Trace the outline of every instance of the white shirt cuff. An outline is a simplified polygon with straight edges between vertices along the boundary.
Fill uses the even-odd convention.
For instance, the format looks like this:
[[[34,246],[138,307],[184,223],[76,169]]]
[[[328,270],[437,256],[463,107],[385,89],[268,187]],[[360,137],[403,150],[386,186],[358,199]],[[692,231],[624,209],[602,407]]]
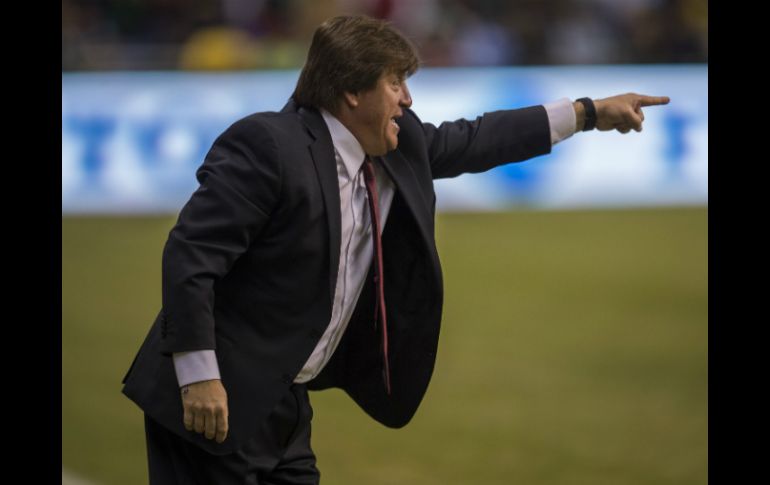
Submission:
[[[568,98],[563,98],[543,105],[547,111],[550,127],[551,141],[553,145],[573,135],[576,130],[576,116],[572,101]]]
[[[199,350],[197,351],[178,352],[173,354],[173,361],[179,386],[181,387],[191,383],[215,379],[220,379],[220,375],[215,350]]]

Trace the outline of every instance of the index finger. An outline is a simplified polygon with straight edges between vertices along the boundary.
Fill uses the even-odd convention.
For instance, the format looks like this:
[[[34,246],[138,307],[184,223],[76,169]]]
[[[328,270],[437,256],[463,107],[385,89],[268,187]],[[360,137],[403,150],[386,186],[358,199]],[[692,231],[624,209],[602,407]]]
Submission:
[[[666,96],[640,96],[640,102],[641,106],[645,106],[662,105],[668,104],[670,102],[670,98]]]

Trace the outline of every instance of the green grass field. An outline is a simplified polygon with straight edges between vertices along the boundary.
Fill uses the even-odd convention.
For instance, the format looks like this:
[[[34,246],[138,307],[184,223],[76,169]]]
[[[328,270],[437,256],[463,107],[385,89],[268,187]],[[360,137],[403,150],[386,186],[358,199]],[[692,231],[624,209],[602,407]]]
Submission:
[[[341,390],[311,393],[314,410],[313,445],[325,485],[448,484],[682,485],[707,483],[707,209],[703,208],[662,209],[438,215],[437,236],[445,277],[445,311],[435,373],[421,408],[407,427],[391,431],[367,417]],[[120,382],[160,306],[161,251],[176,217],[150,218],[62,218],[63,467],[103,485],[147,484],[142,411],[120,393]]]

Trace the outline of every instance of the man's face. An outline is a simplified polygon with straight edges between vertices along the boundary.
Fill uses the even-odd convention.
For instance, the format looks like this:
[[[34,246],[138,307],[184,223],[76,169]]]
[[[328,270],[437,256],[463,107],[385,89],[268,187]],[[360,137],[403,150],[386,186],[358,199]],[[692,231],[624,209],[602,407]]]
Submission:
[[[355,105],[351,109],[351,126],[347,126],[358,140],[367,154],[373,156],[383,155],[397,147],[399,128],[394,119],[403,115],[403,109],[412,106],[412,100],[404,76],[394,73],[386,73],[381,76],[373,89],[353,94],[347,94],[350,101],[355,100]]]

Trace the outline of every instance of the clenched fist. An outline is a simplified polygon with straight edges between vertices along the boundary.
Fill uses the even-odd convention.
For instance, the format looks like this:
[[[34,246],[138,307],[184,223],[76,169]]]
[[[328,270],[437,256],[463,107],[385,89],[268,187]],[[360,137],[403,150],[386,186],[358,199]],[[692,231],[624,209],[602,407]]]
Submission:
[[[228,431],[228,417],[227,394],[220,380],[216,379],[189,384],[182,387],[181,391],[184,414],[183,420],[185,428],[190,431],[194,431],[198,433],[204,433],[207,439],[216,438],[217,443],[222,443],[226,438]]]

